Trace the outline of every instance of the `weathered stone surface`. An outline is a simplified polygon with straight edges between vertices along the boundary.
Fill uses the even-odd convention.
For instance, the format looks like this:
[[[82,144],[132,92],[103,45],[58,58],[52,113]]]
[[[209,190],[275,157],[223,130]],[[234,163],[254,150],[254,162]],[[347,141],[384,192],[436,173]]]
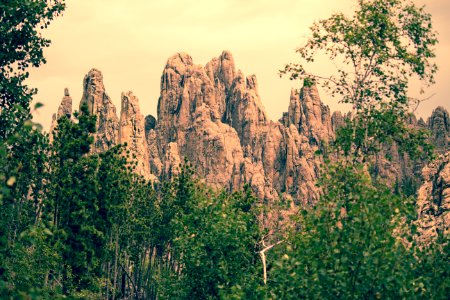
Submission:
[[[145,121],[140,111],[138,98],[130,91],[121,94],[121,109],[119,133],[119,144],[126,144],[131,157],[137,163],[135,171],[146,178],[150,178],[149,152],[145,132]]]
[[[70,97],[68,88],[65,88],[64,92],[64,96],[60,105],[58,109],[57,116],[57,118],[64,116],[68,117],[70,119],[72,115],[72,98]]]
[[[267,129],[268,119],[257,90],[257,81],[254,75],[245,78],[240,70],[233,82],[229,93],[227,97],[226,110],[224,118],[224,122],[234,128],[239,136],[240,142],[246,157],[251,157],[257,161],[261,161],[262,157],[262,149]]]
[[[119,120],[117,116],[116,109],[110,98],[107,94],[103,82],[103,75],[98,69],[92,69],[85,77],[83,81],[83,94],[80,103],[80,108],[83,104],[87,104],[90,114],[97,116],[96,126],[97,124],[97,133],[94,134],[94,143],[91,151],[95,153],[105,151],[118,144]]]
[[[300,91],[294,90],[291,91],[290,103],[289,105],[288,112],[282,120],[285,126],[288,127],[292,124],[298,129],[299,133],[309,137],[311,144],[318,145],[322,143],[327,143],[334,138],[334,132],[332,126],[330,110],[327,106],[322,103],[316,85],[304,86]]]
[[[210,79],[214,86],[214,90],[216,102],[215,107],[212,107],[213,111],[215,112],[214,117],[222,118],[225,112],[226,106],[226,98],[236,76],[236,72],[235,68],[234,59],[229,51],[224,51],[218,58],[214,58],[206,64],[205,69],[206,73]]]
[[[97,131],[92,152],[106,151],[119,143],[126,143],[131,154],[138,162],[136,172],[148,178],[168,179],[177,174],[181,163],[186,157],[195,168],[199,177],[212,187],[236,190],[249,183],[259,198],[269,200],[282,196],[303,204],[315,201],[320,193],[315,186],[321,159],[315,153],[321,143],[333,137],[330,112],[321,102],[316,87],[308,87],[292,93],[287,119],[280,123],[269,120],[258,92],[257,78],[253,75],[245,77],[241,71],[236,71],[233,58],[227,50],[218,57],[213,59],[203,67],[195,64],[187,53],[179,53],[169,58],[163,72],[161,80],[161,93],[158,103],[158,119],[148,115],[145,119],[141,115],[137,98],[130,92],[122,94],[120,121],[117,117],[115,107],[105,91],[102,73],[93,68],[83,80],[83,94],[80,105],[87,104],[90,113],[97,116]],[[71,114],[68,90],[57,115]]]
[[[387,185],[409,194],[413,195],[420,185],[421,181],[421,172],[427,161],[416,160],[412,160],[410,156],[403,150],[399,149],[399,145],[394,142],[392,145],[385,144],[377,155],[374,168],[374,173],[384,180]],[[406,117],[407,126],[413,129],[418,129],[422,126],[419,124],[415,115],[411,114]]]
[[[316,183],[323,158],[316,153],[335,138],[335,132],[349,116],[336,112],[331,115],[329,108],[323,104],[315,85],[292,90],[288,110],[277,123],[269,120],[258,92],[258,84],[255,75],[246,76],[235,67],[234,60],[230,52],[226,51],[203,66],[194,64],[192,57],[185,53],[178,53],[169,58],[162,73],[157,113],[157,119],[152,116],[142,117],[137,100],[130,92],[122,95],[122,108],[119,122],[115,108],[105,91],[101,72],[93,68],[84,78],[82,103],[86,103],[91,113],[97,116],[97,131],[93,152],[105,151],[118,143],[127,142],[131,154],[135,156],[139,164],[136,171],[146,177],[160,180],[173,178],[179,171],[180,164],[187,158],[196,170],[196,174],[212,187],[233,190],[241,188],[246,183],[250,185],[258,197],[268,202],[281,196],[290,199],[298,206],[314,203],[321,195]],[[420,163],[415,165],[407,156],[400,155],[396,144],[384,148],[375,165],[375,171],[389,182],[402,184],[408,178],[419,178]],[[430,127],[441,150],[448,146],[449,121],[447,112],[440,108],[435,111],[427,124],[422,120],[417,121],[412,115],[409,121],[409,126]],[[67,114],[69,100],[65,97],[55,120],[59,114]]]
[[[177,169],[185,157],[194,165],[200,177],[204,178],[208,184],[218,187],[229,187],[239,173],[240,167],[243,162],[243,156],[239,138],[233,128],[221,122],[220,106],[216,100],[216,94],[213,82],[202,66],[194,65],[191,57],[183,52],[170,57],[163,72],[161,84],[161,94],[158,104],[158,120],[155,129],[159,156],[163,161],[164,168],[163,173],[163,178],[171,177],[173,171]],[[228,76],[216,76],[227,80]],[[222,84],[218,81],[218,86]]]
[[[149,146],[155,142],[157,146],[150,150],[150,164],[155,171],[161,170],[161,178],[170,178],[184,157],[188,158],[202,178],[211,186],[230,189],[238,189],[248,182],[259,198],[270,200],[282,195],[289,198],[299,199],[297,203],[309,203],[318,199],[319,191],[315,185],[321,160],[315,153],[321,142],[327,142],[334,136],[329,109],[320,101],[316,87],[303,88],[301,92],[293,91],[289,111],[289,120],[285,124],[269,121],[258,92],[258,85],[255,75],[245,77],[242,72],[235,70],[234,61],[230,53],[225,50],[220,57],[215,58],[204,67],[194,64],[191,57],[183,52],[170,57],[163,72],[161,83],[161,94],[158,104],[158,122],[149,121],[149,128],[156,124],[155,128],[148,130],[147,139]]]
[[[336,132],[337,129],[341,127],[345,124],[345,116],[339,111],[334,111],[331,117],[331,122],[333,131]]]
[[[422,174],[423,174],[424,182],[418,192],[417,206],[418,212],[418,226],[421,240],[426,242],[435,237],[439,231],[448,234],[450,233],[450,152],[445,153],[447,154],[442,155],[436,160],[424,168]]]
[[[149,156],[150,172],[158,178],[162,176],[163,169],[163,165],[160,157],[160,153],[158,147],[157,138],[157,134],[155,130],[156,125],[157,121],[152,115],[145,116],[145,133],[147,144]]]
[[[65,116],[70,119],[71,119],[72,115],[72,99],[69,94],[69,91],[66,87],[64,90],[64,96],[58,108],[58,109],[57,113],[52,115],[52,120],[49,132],[50,132],[49,137],[50,141],[52,142],[54,137],[53,133],[57,125],[57,121],[63,116]]]
[[[435,146],[438,153],[444,153],[449,150],[450,142],[450,119],[448,111],[442,107],[437,107],[433,112],[431,116],[428,120],[428,124],[431,134],[432,141]]]

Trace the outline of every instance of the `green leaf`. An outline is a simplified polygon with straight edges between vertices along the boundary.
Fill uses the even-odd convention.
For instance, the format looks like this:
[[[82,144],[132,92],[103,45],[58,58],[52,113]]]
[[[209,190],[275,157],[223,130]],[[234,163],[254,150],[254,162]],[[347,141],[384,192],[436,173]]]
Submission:
[[[44,106],[44,104],[39,102],[36,102],[34,106],[34,110],[36,110]]]

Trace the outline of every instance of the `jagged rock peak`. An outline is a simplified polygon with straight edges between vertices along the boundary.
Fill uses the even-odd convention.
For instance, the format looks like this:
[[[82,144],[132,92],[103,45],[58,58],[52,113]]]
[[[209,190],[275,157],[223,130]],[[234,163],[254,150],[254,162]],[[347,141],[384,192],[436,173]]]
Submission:
[[[426,127],[427,126],[426,123],[422,117],[421,116],[417,122],[418,126],[422,127]]]
[[[72,112],[72,99],[69,94],[68,88],[65,88],[64,92],[64,96],[58,109],[57,117],[58,119],[63,116],[68,116],[66,117],[71,118]]]
[[[284,113],[282,118],[280,121],[287,127],[294,125],[301,134],[308,136],[313,144],[319,144],[322,142],[328,142],[334,138],[334,133],[331,118],[330,110],[328,106],[324,105],[320,98],[316,85],[309,86],[303,86],[300,91],[294,90],[291,91],[289,108],[287,113]]]
[[[345,124],[345,118],[340,111],[334,111],[331,117],[331,120],[333,131],[336,132],[336,130]]]
[[[236,71],[233,57],[229,51],[223,51],[219,57],[214,58],[209,62],[205,65],[204,69],[208,77],[214,88],[214,97],[213,118],[218,120],[222,119],[225,113],[226,107],[226,98],[229,92],[234,80],[236,76]]]
[[[205,65],[205,69],[212,82],[214,82],[217,87],[221,82],[224,86],[225,90],[228,90],[231,86],[235,77],[236,77],[236,72],[234,60],[232,55],[230,51],[225,50],[219,57],[213,59]]]
[[[116,108],[107,94],[104,86],[102,73],[93,67],[84,78],[83,83],[83,94],[80,103],[80,107],[84,104],[86,104],[90,113],[98,117],[96,123],[98,131],[94,135],[94,144],[92,148],[92,152],[100,152],[105,151],[116,145],[118,140],[119,121],[116,112]]]
[[[165,144],[177,139],[176,130],[185,130],[189,125],[195,116],[197,109],[203,105],[207,105],[211,110],[211,115],[218,119],[217,107],[215,99],[213,84],[207,75],[203,67],[199,65],[194,65],[191,56],[185,53],[179,53],[169,58],[165,67],[161,80],[161,94],[158,103],[158,123],[163,131],[165,131],[164,135],[166,139]]]
[[[292,123],[297,128],[299,124],[301,119],[302,109],[300,101],[300,97],[299,92],[297,89],[291,89],[290,100],[288,110],[288,112],[283,114],[283,117],[281,121],[286,127],[289,127]]]
[[[58,108],[58,112],[52,116],[52,120],[50,128],[50,136],[49,134],[50,141],[53,141],[53,132],[56,128],[58,119],[59,119],[63,116],[65,116],[70,119],[72,115],[72,99],[69,95],[69,91],[66,87],[64,91],[64,96]]]
[[[268,122],[268,118],[257,89],[257,80],[255,75],[252,75],[245,77],[241,70],[238,71],[226,99],[226,110],[224,120],[227,124],[231,125],[237,131],[243,146],[253,143],[252,139],[259,135]]]
[[[87,104],[89,113],[95,115],[102,103],[103,94],[105,94],[105,90],[103,82],[103,76],[101,72],[93,67],[85,76],[83,80],[83,93],[82,98],[80,102],[80,109],[83,104]]]
[[[139,174],[149,179],[150,175],[149,154],[145,132],[145,123],[144,118],[140,111],[139,102],[138,98],[130,91],[121,94],[121,109],[119,133],[119,143],[123,144],[127,143],[127,148],[137,164],[135,171]]]
[[[432,141],[436,147],[436,151],[440,153],[444,153],[449,150],[450,142],[450,119],[449,114],[447,110],[441,106],[440,106],[433,110],[431,117],[428,119],[428,123],[432,136]]]
[[[174,55],[169,58],[166,64],[166,69],[172,69],[178,73],[178,74],[183,75],[185,74],[188,66],[192,66],[193,65],[193,61],[192,57],[188,54],[184,52],[181,52]]]

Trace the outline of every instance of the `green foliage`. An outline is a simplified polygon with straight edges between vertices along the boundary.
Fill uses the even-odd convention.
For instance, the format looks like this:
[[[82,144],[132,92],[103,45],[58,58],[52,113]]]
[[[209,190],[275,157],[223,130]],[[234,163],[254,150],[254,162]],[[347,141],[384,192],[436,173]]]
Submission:
[[[95,117],[87,115],[87,106],[82,106],[82,114],[73,114],[79,119],[74,123],[64,116],[58,120],[58,124],[51,150],[50,165],[51,170],[50,185],[48,193],[50,201],[46,207],[48,216],[52,216],[51,222],[55,237],[54,246],[59,252],[63,261],[62,270],[62,287],[65,294],[75,290],[91,289],[95,284],[92,274],[99,274],[101,253],[104,245],[104,237],[98,226],[98,213],[99,201],[98,197],[99,181],[97,174],[99,163],[98,157],[94,155],[87,156],[93,141],[91,134],[95,131]]]
[[[44,283],[47,277],[47,272],[56,260],[55,253],[47,243],[51,236],[51,232],[47,228],[40,220],[45,199],[45,181],[48,175],[47,162],[48,141],[46,137],[34,129],[37,127],[31,122],[27,122],[16,128],[16,134],[8,137],[0,146],[0,293],[6,297],[24,297],[28,295],[48,295],[49,289]]]
[[[303,64],[288,64],[281,73],[290,75],[291,79],[302,78],[306,86],[317,81],[334,96],[338,97],[342,103],[349,103],[353,106],[351,122],[347,123],[338,135],[337,143],[346,154],[352,154],[354,159],[360,162],[378,151],[381,144],[396,142],[401,145],[400,149],[413,153],[420,151],[424,143],[423,132],[412,132],[406,125],[407,112],[412,100],[408,95],[408,84],[414,75],[426,85],[434,83],[434,76],[438,67],[431,61],[435,56],[434,46],[438,43],[431,21],[431,15],[425,12],[424,7],[418,8],[411,2],[404,0],[374,0],[364,1],[360,0],[355,15],[348,17],[341,13],[336,13],[329,18],[315,23],[311,28],[311,37],[305,45],[297,50],[302,60],[307,63],[313,63],[317,54],[322,53],[335,63],[342,63],[337,70],[337,74],[331,75],[314,74],[307,72]],[[425,154],[428,149],[423,149]]]
[[[3,298],[50,298],[52,288],[45,284],[48,278],[48,270],[54,267],[58,257],[48,243],[52,234],[41,220],[46,194],[45,182],[48,174],[48,139],[39,132],[40,126],[31,122],[30,107],[32,96],[36,91],[23,84],[28,76],[27,67],[36,67],[45,62],[42,52],[44,47],[48,46],[50,41],[42,37],[40,30],[48,26],[50,21],[64,10],[63,1],[27,1],[7,0],[0,3],[0,39],[2,46],[0,53],[0,216],[0,293]]]
[[[5,0],[0,3],[0,39],[1,43],[0,62],[0,141],[15,133],[16,128],[20,128],[21,124],[30,118],[30,109],[29,107],[32,97],[37,91],[25,85],[24,82],[29,75],[27,69],[30,67],[38,67],[46,61],[43,55],[43,48],[50,46],[50,41],[42,36],[40,30],[46,28],[55,17],[61,14],[65,7],[64,0],[51,1],[49,0],[27,1],[17,0]]]
[[[276,261],[269,276],[269,291],[273,298],[292,299],[305,298],[340,299],[397,298],[406,298],[441,299],[449,288],[448,283],[433,283],[435,272],[442,275],[448,273],[448,262],[440,266],[434,264],[448,254],[444,251],[438,251],[438,246],[419,248],[413,240],[413,221],[415,217],[415,208],[413,199],[393,195],[388,188],[374,184],[363,167],[356,168],[346,165],[338,164],[331,166],[324,176],[321,182],[324,189],[324,195],[315,207],[303,210],[297,219],[299,231],[294,232],[284,248],[279,248]]]
[[[223,192],[217,193],[200,185],[193,180],[191,168],[187,165],[181,169],[180,175],[174,181],[176,203],[173,209],[177,211],[171,221],[174,237],[171,247],[171,253],[175,259],[173,270],[174,274],[163,279],[162,297],[182,299],[191,298],[199,299],[228,298],[233,294],[238,293],[245,299],[256,298],[256,289],[261,283],[262,279],[260,275],[262,268],[258,253],[258,242],[260,238],[259,224],[254,209],[256,200],[248,187],[244,191],[231,194]]]
[[[415,269],[415,277],[416,279],[414,283],[415,288],[420,291],[420,298],[427,299],[447,299],[450,294],[450,237],[440,233],[437,238],[433,243],[416,248],[415,258],[417,258],[417,261]]]

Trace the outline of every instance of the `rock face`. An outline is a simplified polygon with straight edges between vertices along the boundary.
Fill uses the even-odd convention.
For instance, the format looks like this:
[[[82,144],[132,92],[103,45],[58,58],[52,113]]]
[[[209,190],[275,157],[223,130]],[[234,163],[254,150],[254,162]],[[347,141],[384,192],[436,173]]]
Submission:
[[[120,121],[117,116],[115,107],[105,90],[102,73],[96,69],[92,69],[85,77],[83,81],[83,95],[79,106],[87,105],[89,113],[96,116],[97,131],[94,135],[94,143],[90,152],[97,153],[105,151],[119,144],[127,144],[127,149],[131,157],[136,164],[135,171],[146,178],[154,181],[157,178],[151,173],[150,162],[150,150],[147,141],[147,127],[154,127],[155,121],[153,117],[153,124],[148,124],[142,115],[140,111],[138,98],[130,91],[121,94],[121,106]],[[58,120],[61,116],[65,115],[71,118],[72,112],[72,99],[69,95],[68,89],[65,89],[63,98],[57,114],[54,114],[50,131],[50,138],[53,139],[53,132]]]
[[[135,97],[131,91],[121,94],[121,108],[119,132],[119,137],[118,139],[120,144],[127,144],[127,148],[130,152],[131,157],[135,159],[137,164],[135,171],[146,178],[150,178],[149,152],[145,132],[145,123],[144,118],[140,112],[138,97]]]
[[[285,126],[288,126],[292,124],[298,129],[300,134],[307,136],[310,140],[311,144],[319,145],[322,142],[328,142],[334,138],[334,132],[331,120],[330,109],[321,102],[316,85],[311,86],[304,86],[299,92],[295,90],[291,91],[290,103],[288,113],[284,115],[282,121]]]
[[[64,97],[63,97],[57,112],[56,114],[53,114],[50,129],[50,136],[49,134],[50,141],[52,141],[54,137],[53,138],[53,133],[57,125],[57,121],[63,116],[65,116],[70,119],[71,119],[72,115],[72,99],[70,96],[68,88],[65,88],[64,91]]]
[[[450,119],[449,114],[445,108],[441,107],[437,107],[433,112],[431,116],[428,120],[428,126],[431,132],[432,141],[435,146],[438,153],[445,153],[448,149],[450,145]]]
[[[168,59],[161,81],[161,95],[158,102],[158,120],[155,127],[159,158],[163,165],[162,174],[157,174],[163,178],[171,178],[185,156],[193,164],[201,177],[205,178],[206,182],[213,186],[222,187],[229,185],[239,173],[241,163],[243,159],[242,151],[237,133],[229,126],[220,121],[221,117],[220,112],[224,105],[220,103],[220,99],[216,99],[216,94],[213,83],[202,66],[194,64],[191,57],[185,53],[179,53]]]
[[[70,119],[72,115],[72,98],[70,97],[68,88],[65,88],[64,92],[64,96],[60,105],[58,109],[57,116],[57,118],[60,118],[61,116],[65,116],[69,118]]]
[[[116,113],[116,109],[110,98],[107,94],[103,82],[103,75],[98,69],[92,69],[85,77],[83,81],[83,95],[80,104],[80,109],[82,105],[86,104],[90,113],[97,116],[96,126],[97,124],[97,131],[94,135],[94,144],[92,150],[95,153],[106,151],[118,143],[119,124],[119,120]]]
[[[203,67],[194,63],[192,57],[185,53],[178,53],[169,58],[162,72],[157,112],[157,117],[141,115],[138,100],[130,91],[122,94],[120,121],[117,116],[115,107],[106,92],[101,72],[93,68],[85,77],[83,83],[83,95],[80,105],[87,104],[89,112],[97,116],[97,129],[93,152],[104,151],[120,143],[127,143],[130,152],[137,160],[137,173],[154,180],[170,179],[178,173],[180,165],[186,157],[194,167],[199,177],[212,187],[233,190],[241,188],[245,184],[249,184],[259,198],[268,202],[279,197],[291,199],[299,206],[315,202],[320,195],[316,183],[323,158],[316,154],[335,138],[335,130],[343,125],[347,116],[337,112],[331,114],[329,108],[321,102],[317,87],[309,85],[291,91],[289,107],[278,122],[271,121],[267,115],[258,92],[258,83],[255,75],[246,76],[236,68],[231,52],[225,51],[219,57],[214,58]],[[392,160],[381,159],[376,163],[380,175],[394,182],[416,175],[422,166],[413,165],[409,158],[398,154],[398,150],[395,145],[383,150]],[[411,117],[410,126],[429,127],[433,133],[433,138],[441,152],[448,148],[450,127],[449,114],[442,108],[437,108],[427,123]],[[67,91],[57,115],[71,114],[71,101]]]
[[[225,50],[218,58],[214,58],[203,67],[194,63],[191,57],[185,53],[179,53],[169,58],[163,71],[161,82],[161,95],[158,102],[158,120],[149,117],[146,134],[150,150],[150,163],[152,171],[160,178],[170,178],[178,168],[178,164],[186,157],[194,166],[198,174],[210,185],[231,190],[240,188],[246,183],[250,184],[259,198],[269,200],[281,195],[305,203],[317,200],[318,192],[315,184],[321,159],[314,153],[322,143],[327,142],[334,137],[329,109],[321,103],[316,86],[306,87],[299,91],[292,91],[290,108],[283,123],[269,121],[258,92],[257,78],[253,75],[245,77],[241,71],[235,69],[233,56]]]
[[[422,241],[428,241],[437,235],[438,231],[448,234],[450,233],[450,152],[445,153],[447,154],[442,155],[435,161],[423,169],[423,173],[424,183],[419,190],[417,203],[418,211],[418,226]]]

